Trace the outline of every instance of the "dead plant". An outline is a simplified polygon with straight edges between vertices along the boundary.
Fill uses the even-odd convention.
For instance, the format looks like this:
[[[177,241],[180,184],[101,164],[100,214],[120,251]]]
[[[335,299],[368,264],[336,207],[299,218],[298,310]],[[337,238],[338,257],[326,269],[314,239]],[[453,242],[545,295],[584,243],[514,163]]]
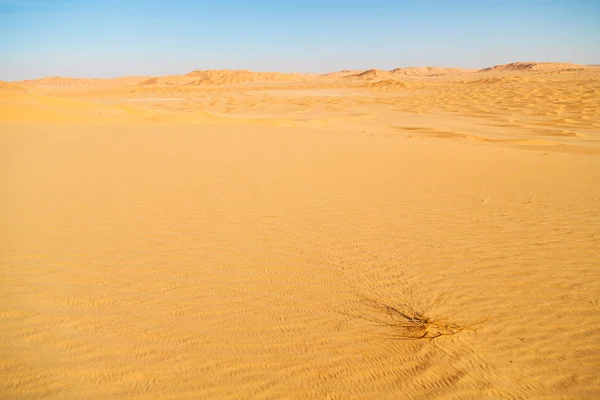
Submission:
[[[405,303],[395,305],[391,305],[386,302],[367,297],[361,296],[363,303],[368,306],[372,312],[361,315],[362,318],[379,325],[391,328],[392,332],[391,337],[399,339],[434,339],[443,336],[453,335],[466,330],[476,330],[478,326],[487,320],[482,320],[469,325],[465,326],[450,322],[444,318],[427,315],[430,309],[435,307],[441,300],[441,296],[425,311],[419,311],[410,305]]]

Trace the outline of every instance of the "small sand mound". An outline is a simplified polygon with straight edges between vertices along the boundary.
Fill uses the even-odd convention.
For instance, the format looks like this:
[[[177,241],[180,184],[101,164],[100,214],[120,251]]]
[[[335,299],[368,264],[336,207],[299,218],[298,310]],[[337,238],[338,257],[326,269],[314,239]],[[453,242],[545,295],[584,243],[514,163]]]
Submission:
[[[565,63],[543,62],[515,62],[513,63],[499,65],[487,68],[481,69],[480,72],[490,72],[488,71],[503,72],[507,71],[516,72],[532,71],[543,72],[573,71],[583,70],[587,69],[585,66],[577,64]]]

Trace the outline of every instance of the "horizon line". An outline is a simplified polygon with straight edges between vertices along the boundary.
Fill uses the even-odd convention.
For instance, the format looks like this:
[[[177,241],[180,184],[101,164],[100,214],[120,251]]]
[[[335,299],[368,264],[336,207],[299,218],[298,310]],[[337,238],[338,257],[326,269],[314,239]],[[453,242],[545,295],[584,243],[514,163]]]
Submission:
[[[332,73],[348,71],[358,71],[362,72],[371,71],[378,71],[389,72],[398,69],[438,68],[445,69],[474,70],[472,71],[477,72],[496,67],[512,65],[513,64],[571,64],[575,66],[586,67],[600,67],[600,63],[596,64],[581,64],[564,61],[514,61],[509,63],[497,64],[481,68],[451,67],[445,67],[430,65],[414,66],[398,67],[390,69],[370,68],[365,69],[359,68],[346,68],[337,70],[322,72],[302,72],[298,71],[290,72],[284,72],[272,70],[231,69],[204,69],[196,68],[181,74],[169,74],[159,75],[155,74],[149,75],[132,75],[134,74],[111,76],[98,77],[82,76],[48,75],[30,78],[11,80],[1,80],[5,82],[18,82],[51,78],[72,79],[115,79],[131,77],[146,77],[151,78],[155,77],[176,76],[183,76],[196,71],[208,72],[212,71],[231,72],[269,73],[275,73],[287,75],[291,75],[295,74],[302,75],[324,75]]]

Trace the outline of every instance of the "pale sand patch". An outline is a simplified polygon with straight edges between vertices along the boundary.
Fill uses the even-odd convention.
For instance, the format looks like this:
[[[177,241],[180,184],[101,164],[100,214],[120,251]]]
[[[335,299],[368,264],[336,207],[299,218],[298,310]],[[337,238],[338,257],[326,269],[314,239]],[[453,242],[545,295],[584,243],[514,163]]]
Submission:
[[[6,398],[108,399],[267,398],[523,398],[596,398],[600,393],[600,269],[600,144],[598,72],[588,71],[464,84],[493,72],[424,78],[395,86],[384,80],[385,92],[338,83],[345,90],[331,90],[330,78],[317,82],[221,88],[138,86],[61,88],[57,96],[38,94],[38,88],[0,90],[0,230],[0,327],[0,393]],[[403,340],[385,307],[364,304],[364,297],[380,301],[425,325],[404,335],[426,339]]]

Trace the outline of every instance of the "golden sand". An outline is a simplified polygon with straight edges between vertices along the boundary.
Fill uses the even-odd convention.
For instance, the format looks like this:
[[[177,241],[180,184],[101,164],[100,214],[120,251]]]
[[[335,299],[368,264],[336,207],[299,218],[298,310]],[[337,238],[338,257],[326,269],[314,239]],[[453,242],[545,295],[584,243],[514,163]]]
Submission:
[[[0,239],[0,397],[10,399],[152,399],[257,398],[264,399],[597,398],[600,394],[600,75],[600,69],[538,64],[477,71],[428,68],[385,71],[345,71],[324,76],[259,74],[243,71],[198,72],[181,77],[133,77],[108,81],[53,78],[0,85],[1,196]]]

